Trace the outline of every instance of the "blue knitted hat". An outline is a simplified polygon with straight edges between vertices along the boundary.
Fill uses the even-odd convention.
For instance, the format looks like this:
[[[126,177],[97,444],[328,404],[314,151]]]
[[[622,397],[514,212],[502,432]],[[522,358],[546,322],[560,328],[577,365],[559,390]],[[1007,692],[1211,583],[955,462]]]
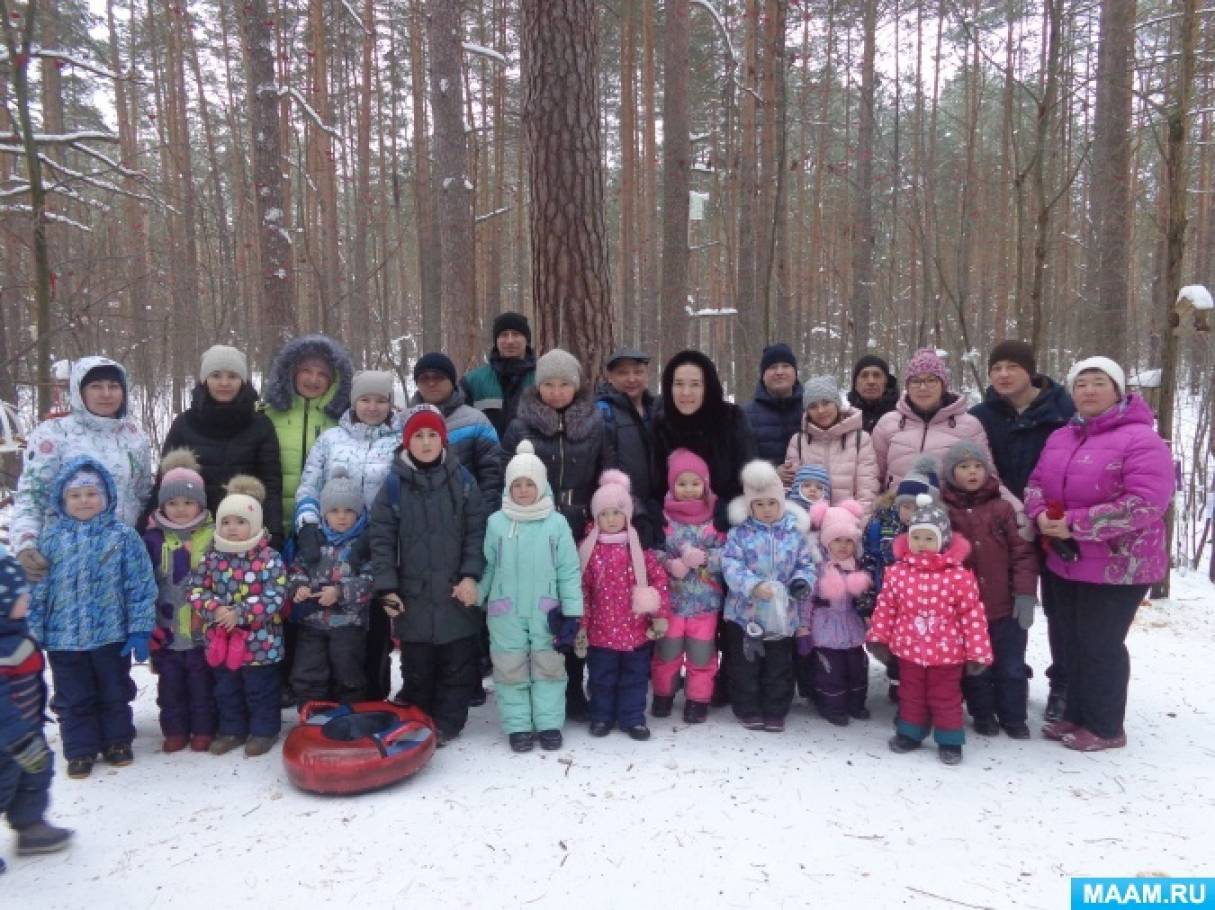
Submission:
[[[819,483],[823,487],[825,500],[829,501],[832,493],[830,475],[824,466],[817,464],[808,464],[800,466],[795,475],[793,483],[787,497],[803,505],[810,505],[809,501],[801,494],[801,487],[804,482],[811,481]]]

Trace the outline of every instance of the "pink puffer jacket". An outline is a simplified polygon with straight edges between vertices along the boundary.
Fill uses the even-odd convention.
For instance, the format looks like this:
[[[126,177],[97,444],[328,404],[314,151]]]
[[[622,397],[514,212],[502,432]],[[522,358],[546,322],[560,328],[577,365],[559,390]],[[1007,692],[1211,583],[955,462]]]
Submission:
[[[913,410],[905,393],[899,400],[895,410],[884,415],[873,429],[872,437],[880,478],[884,490],[896,486],[912,468],[920,454],[929,454],[940,462],[953,444],[966,439],[981,444],[987,453],[989,464],[993,463],[990,448],[984,428],[978,419],[967,413],[969,402],[962,396],[940,408],[927,423]]]
[[[805,464],[817,464],[827,468],[831,481],[831,501],[834,506],[848,499],[859,501],[869,513],[880,488],[877,460],[870,435],[862,429],[863,414],[858,410],[850,409],[843,414],[841,420],[826,430],[821,429],[803,416],[803,431],[789,439],[785,460],[799,467]]]
[[[1035,521],[1053,500],[1063,503],[1071,531],[1080,548],[1080,560],[1069,565],[1049,551],[1046,567],[1056,575],[1073,581],[1118,585],[1152,584],[1162,579],[1169,569],[1163,517],[1175,491],[1171,453],[1154,428],[1152,411],[1140,396],[1130,393],[1121,402],[1089,422],[1074,421],[1051,434],[1026,487],[1026,512]]]

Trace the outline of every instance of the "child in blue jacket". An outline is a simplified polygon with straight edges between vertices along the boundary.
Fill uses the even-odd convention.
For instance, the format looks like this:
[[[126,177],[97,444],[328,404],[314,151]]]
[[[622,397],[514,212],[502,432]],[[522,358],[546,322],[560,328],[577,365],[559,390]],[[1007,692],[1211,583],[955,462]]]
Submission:
[[[42,731],[47,692],[43,681],[44,659],[41,649],[30,635],[25,619],[30,600],[24,572],[15,559],[5,554],[0,559],[0,809],[18,836],[17,855],[30,855],[53,852],[66,847],[73,832],[47,824],[44,817],[49,801],[49,791],[53,773],[53,759]],[[0,859],[0,874],[5,870],[5,863]]]
[[[132,764],[135,733],[131,704],[137,689],[130,675],[131,658],[146,662],[155,621],[156,582],[145,545],[137,532],[117,517],[115,484],[108,470],[99,461],[83,455],[62,466],[52,486],[53,517],[43,527],[37,548],[51,563],[46,577],[34,589],[29,621],[31,631],[48,653],[55,693],[51,705],[58,716],[69,778],[87,778],[100,751],[111,765],[120,767]]]

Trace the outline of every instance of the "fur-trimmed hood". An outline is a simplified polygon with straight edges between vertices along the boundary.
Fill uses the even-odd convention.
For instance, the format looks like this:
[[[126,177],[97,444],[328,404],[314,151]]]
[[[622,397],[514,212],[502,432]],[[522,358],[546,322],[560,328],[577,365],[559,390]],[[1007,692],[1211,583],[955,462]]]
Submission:
[[[547,437],[557,436],[562,431],[562,418],[564,418],[564,434],[568,440],[577,441],[589,438],[594,434],[602,432],[602,422],[593,395],[588,387],[580,388],[569,406],[562,413],[543,403],[537,386],[526,388],[521,397],[516,417],[538,434]]]
[[[324,398],[328,399],[324,405],[325,416],[337,421],[349,407],[353,373],[353,367],[350,355],[339,342],[320,334],[308,334],[293,339],[285,343],[275,356],[264,385],[263,397],[268,407],[280,411],[290,410],[295,398],[294,373],[299,363],[309,357],[318,357],[326,361],[334,372],[335,378]]]
[[[113,426],[128,417],[129,401],[129,381],[126,369],[119,363],[103,356],[91,355],[80,358],[72,364],[69,380],[69,404],[71,413],[84,419],[88,422],[102,426]],[[96,367],[114,367],[121,375],[120,382],[124,391],[123,402],[115,416],[111,418],[101,417],[89,411],[85,405],[82,393],[82,383],[87,374]]]
[[[954,532],[949,545],[939,552],[911,553],[907,534],[903,533],[895,538],[893,544],[893,553],[898,560],[927,571],[939,571],[949,568],[962,566],[972,548],[970,542],[961,534]]]
[[[788,500],[784,500],[785,509],[779,520],[774,523],[774,527],[791,526],[804,535],[811,529],[811,521],[808,512],[798,504]],[[736,527],[742,525],[751,518],[748,498],[745,494],[732,499],[728,507],[728,518],[731,525]]]

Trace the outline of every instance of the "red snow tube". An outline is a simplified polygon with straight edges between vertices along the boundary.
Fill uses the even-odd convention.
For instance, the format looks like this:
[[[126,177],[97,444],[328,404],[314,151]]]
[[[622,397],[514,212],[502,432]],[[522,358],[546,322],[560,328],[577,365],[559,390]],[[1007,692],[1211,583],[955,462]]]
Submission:
[[[433,721],[417,707],[400,707],[387,702],[362,702],[349,705],[315,701],[306,704],[301,712],[301,722],[288,736],[283,747],[283,759],[290,781],[301,789],[322,794],[355,794],[382,788],[414,774],[428,762],[436,748]]]

